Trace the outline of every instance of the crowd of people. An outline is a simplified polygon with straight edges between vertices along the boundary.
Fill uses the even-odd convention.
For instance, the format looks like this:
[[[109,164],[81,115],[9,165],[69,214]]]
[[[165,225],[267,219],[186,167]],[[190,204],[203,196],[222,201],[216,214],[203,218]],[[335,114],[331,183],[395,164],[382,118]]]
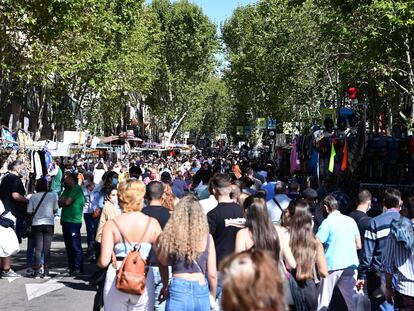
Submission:
[[[67,256],[68,273],[73,277],[84,273],[84,260],[96,263],[105,276],[101,283],[102,302],[95,298],[95,307],[104,306],[105,310],[206,310],[244,311],[321,310],[414,310],[414,198],[403,198],[397,189],[386,189],[379,204],[375,204],[370,191],[361,188],[355,198],[330,175],[318,189],[297,176],[282,176],[275,163],[232,157],[199,156],[195,157],[136,157],[109,164],[102,159],[92,166],[83,160],[64,163],[56,158],[47,179],[36,180],[35,193],[27,194],[19,176],[22,164],[18,161],[11,163],[8,174],[2,177],[0,193],[3,209],[0,224],[4,227],[5,218],[11,220],[18,241],[24,237],[30,219],[32,228],[27,245],[27,277],[50,278],[51,248],[56,220],[60,220]],[[132,280],[120,272],[133,268],[126,261],[132,252],[138,252],[145,263],[144,279]],[[2,278],[19,277],[11,268],[13,252],[6,252],[6,242],[0,234],[0,266]],[[87,249],[82,248],[81,226],[85,223]],[[131,288],[132,284],[141,284],[139,294]],[[130,281],[120,285],[122,276]]]

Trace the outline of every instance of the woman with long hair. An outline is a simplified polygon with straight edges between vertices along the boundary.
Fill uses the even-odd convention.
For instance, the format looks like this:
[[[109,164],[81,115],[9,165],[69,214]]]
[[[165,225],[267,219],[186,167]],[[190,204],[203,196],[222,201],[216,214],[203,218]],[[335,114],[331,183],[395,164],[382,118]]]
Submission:
[[[116,284],[116,270],[114,265],[111,261],[113,252],[115,254],[118,268],[124,259],[132,249],[139,245],[139,251],[143,259],[146,260],[153,245],[161,232],[161,228],[157,220],[145,215],[141,211],[143,206],[145,191],[145,186],[141,181],[135,180],[127,180],[118,185],[118,198],[119,204],[122,210],[122,214],[107,222],[104,226],[102,234],[101,253],[98,263],[99,267],[104,268],[108,267],[104,287],[104,300],[105,310],[112,311],[132,310],[136,311],[141,310],[154,310],[155,299],[154,298],[154,282],[151,270],[148,270],[145,290],[142,295],[136,295],[125,293],[117,289]],[[160,267],[160,273],[164,284],[166,285],[168,281],[168,270],[164,267]]]
[[[216,256],[213,237],[209,234],[209,229],[207,219],[201,206],[197,199],[193,196],[186,196],[180,200],[172,214],[159,239],[157,250],[159,260],[161,264],[166,265],[171,264],[173,276],[169,288],[165,288],[160,292],[165,296],[168,291],[166,307],[167,311],[187,310],[202,311],[210,311],[210,295],[215,298],[217,283]],[[208,285],[206,282],[206,275],[208,280]]]
[[[313,231],[312,213],[310,212],[310,208],[306,201],[302,200],[297,200],[292,203],[290,207],[289,225],[290,241],[290,246],[297,264],[296,269],[292,270],[292,274],[298,284],[296,291],[292,291],[292,296],[298,295],[302,302],[302,309],[297,308],[298,311],[306,310],[313,311],[317,309],[317,291],[316,287],[317,271],[322,278],[328,276],[328,269],[322,244],[316,238]]]
[[[260,191],[257,196],[250,196],[244,200],[244,207],[246,218],[246,228],[239,230],[236,237],[235,251],[239,252],[253,248],[266,250],[271,252],[277,261],[283,260],[288,268],[294,268],[296,264],[287,241],[280,236],[277,229],[270,219],[265,201]]]
[[[236,244],[235,251],[239,252],[250,249],[260,249],[269,251],[273,255],[276,260],[277,264],[274,271],[279,271],[283,283],[285,295],[285,302],[288,306],[293,304],[293,299],[290,293],[289,276],[289,269],[296,268],[296,263],[290,248],[288,236],[283,232],[283,228],[274,225],[271,220],[268,211],[265,199],[266,193],[259,190],[256,195],[252,195],[245,199],[243,206],[245,211],[246,219],[246,228],[239,231],[236,237]]]
[[[164,186],[164,191],[163,195],[161,199],[162,206],[163,206],[167,208],[172,211],[174,210],[175,206],[179,201],[179,199],[173,194],[171,185],[170,184],[170,183],[163,182]]]
[[[279,261],[280,245],[279,240],[275,226],[271,222],[267,211],[266,202],[261,198],[250,196],[245,200],[246,222],[246,227],[238,231],[236,238],[235,249],[236,252],[252,249],[260,249],[269,251],[277,261]]]

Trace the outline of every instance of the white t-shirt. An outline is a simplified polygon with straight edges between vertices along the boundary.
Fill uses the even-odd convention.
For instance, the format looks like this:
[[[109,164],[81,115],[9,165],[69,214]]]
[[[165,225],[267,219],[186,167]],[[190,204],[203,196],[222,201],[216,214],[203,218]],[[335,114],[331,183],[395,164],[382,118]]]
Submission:
[[[200,204],[203,208],[205,214],[207,215],[207,213],[213,209],[218,205],[218,201],[215,199],[214,195],[210,195],[209,198],[205,199],[199,201]]]
[[[104,170],[106,169],[95,169],[93,173],[94,173],[94,181],[95,185],[98,185],[102,180],[102,178],[106,171]]]

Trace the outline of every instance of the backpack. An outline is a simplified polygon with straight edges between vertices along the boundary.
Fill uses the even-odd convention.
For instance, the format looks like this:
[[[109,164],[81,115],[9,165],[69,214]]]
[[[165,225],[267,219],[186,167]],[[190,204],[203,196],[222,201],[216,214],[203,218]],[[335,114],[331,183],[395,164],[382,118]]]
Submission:
[[[144,293],[146,284],[146,276],[148,270],[146,266],[147,262],[141,256],[139,251],[141,246],[142,245],[138,244],[132,248],[124,259],[121,266],[118,271],[116,256],[114,252],[112,255],[114,259],[112,259],[115,270],[117,270],[116,277],[116,288],[121,291],[130,294],[137,295],[141,295]],[[120,232],[122,241],[132,245],[126,238],[119,226],[115,220],[113,220],[119,232]],[[145,236],[148,229],[151,221],[151,217],[149,217],[144,231],[141,237],[140,242],[142,241]]]

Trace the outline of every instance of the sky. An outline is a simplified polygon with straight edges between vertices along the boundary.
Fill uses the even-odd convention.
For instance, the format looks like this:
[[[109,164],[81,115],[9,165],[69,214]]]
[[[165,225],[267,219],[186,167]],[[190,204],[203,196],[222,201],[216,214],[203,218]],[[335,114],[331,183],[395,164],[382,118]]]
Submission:
[[[237,7],[256,2],[255,0],[191,0],[189,1],[195,3],[200,6],[205,14],[215,23],[219,26],[223,22],[232,15],[232,13]]]

